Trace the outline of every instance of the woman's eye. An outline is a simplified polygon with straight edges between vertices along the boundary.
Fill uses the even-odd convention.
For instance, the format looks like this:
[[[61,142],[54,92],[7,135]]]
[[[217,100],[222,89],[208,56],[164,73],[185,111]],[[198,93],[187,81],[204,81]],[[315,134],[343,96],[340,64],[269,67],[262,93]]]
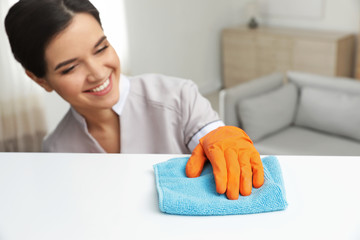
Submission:
[[[105,45],[105,46],[97,50],[95,53],[96,54],[100,53],[107,49],[109,46],[110,45]]]
[[[72,66],[62,71],[61,72],[62,76],[63,75],[70,73],[75,67],[75,64],[74,66]]]

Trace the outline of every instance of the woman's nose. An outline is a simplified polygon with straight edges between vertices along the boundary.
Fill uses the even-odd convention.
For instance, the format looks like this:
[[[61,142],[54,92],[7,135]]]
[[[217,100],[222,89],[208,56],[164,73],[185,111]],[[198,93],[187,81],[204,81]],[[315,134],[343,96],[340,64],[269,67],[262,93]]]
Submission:
[[[99,81],[104,79],[108,76],[106,76],[107,73],[106,68],[102,62],[95,59],[87,61],[87,63],[88,72],[87,79],[90,81]]]

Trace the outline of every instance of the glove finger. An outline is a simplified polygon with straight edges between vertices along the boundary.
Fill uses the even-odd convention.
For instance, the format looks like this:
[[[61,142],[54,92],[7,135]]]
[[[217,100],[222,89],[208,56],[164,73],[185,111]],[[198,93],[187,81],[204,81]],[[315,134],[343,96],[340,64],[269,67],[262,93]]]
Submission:
[[[252,190],[252,171],[250,161],[250,156],[248,153],[244,153],[239,155],[239,159],[238,159],[240,167],[240,189],[239,187],[240,193],[241,195],[246,196],[250,195]]]
[[[264,182],[264,171],[262,163],[260,156],[260,155],[256,150],[251,156],[250,162],[252,167],[253,177],[253,186],[256,188],[258,188],[262,186]]]
[[[186,176],[191,178],[198,177],[199,177],[202,171],[204,165],[207,160],[207,159],[203,150],[202,146],[199,144],[198,144],[193,151],[192,154],[188,160],[185,170],[186,174]]]
[[[224,155],[224,153],[221,149],[217,148],[213,148],[212,150],[207,153],[207,156],[212,165],[214,177],[215,178],[216,190],[219,194],[223,194],[226,192],[227,182],[227,172],[226,163]]]
[[[227,185],[226,194],[227,198],[231,200],[235,200],[238,199],[239,195],[239,188],[240,172],[240,168],[236,151],[235,150],[230,148],[225,151],[225,156],[227,171]]]

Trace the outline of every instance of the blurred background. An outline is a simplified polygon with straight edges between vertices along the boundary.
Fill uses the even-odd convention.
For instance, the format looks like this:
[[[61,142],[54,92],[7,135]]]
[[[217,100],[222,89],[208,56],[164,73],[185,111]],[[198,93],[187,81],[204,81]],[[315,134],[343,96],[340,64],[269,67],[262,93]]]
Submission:
[[[234,0],[183,0],[179,1],[171,0],[120,0],[116,1],[104,0],[92,0],[93,4],[99,9],[105,32],[120,56],[123,74],[134,75],[145,73],[160,73],[190,79],[198,85],[200,92],[210,99],[215,109],[217,110],[218,91],[223,87],[221,54],[221,34],[224,28],[246,25],[251,17],[255,16],[259,26],[268,26],[287,27],[299,29],[338,31],[352,33],[358,36],[360,20],[360,0]],[[3,26],[3,21],[9,7],[16,1],[12,0],[1,0],[1,48],[2,61],[0,66],[1,82],[5,85],[9,78],[15,78],[18,83],[15,88],[23,88],[22,93],[36,94],[40,99],[37,104],[43,104],[46,131],[51,131],[57,124],[68,109],[68,105],[54,93],[46,93],[40,89],[27,78],[20,67],[11,56]],[[0,106],[3,112],[8,101],[3,99]],[[6,92],[16,91],[10,86],[1,90]],[[3,120],[1,126],[4,135],[6,124]]]

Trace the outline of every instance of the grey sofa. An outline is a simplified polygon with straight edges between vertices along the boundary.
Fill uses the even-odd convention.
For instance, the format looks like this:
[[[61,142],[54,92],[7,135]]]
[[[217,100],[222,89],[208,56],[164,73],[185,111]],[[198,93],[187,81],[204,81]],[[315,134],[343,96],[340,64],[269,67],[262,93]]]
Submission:
[[[276,73],[253,80],[221,91],[219,107],[220,116],[226,124],[240,127],[247,132],[260,154],[268,155],[329,155],[342,156],[360,155],[360,81],[352,79],[336,77],[328,77],[298,72],[287,72],[286,74]]]

